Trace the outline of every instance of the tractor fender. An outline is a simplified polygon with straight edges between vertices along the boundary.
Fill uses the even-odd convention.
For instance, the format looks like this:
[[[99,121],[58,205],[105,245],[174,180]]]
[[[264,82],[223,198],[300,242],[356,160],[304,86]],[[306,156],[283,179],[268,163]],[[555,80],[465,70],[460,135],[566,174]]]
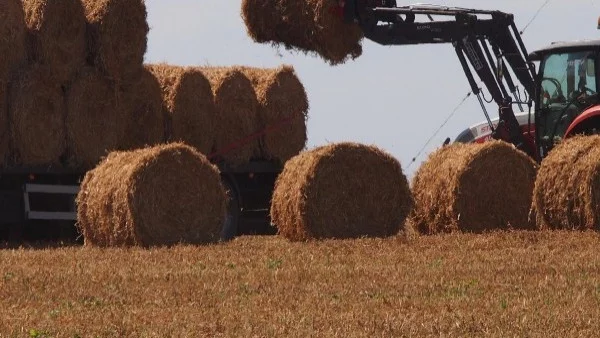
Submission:
[[[594,121],[593,124],[600,128],[600,105],[596,105],[589,108],[579,115],[575,119],[570,125],[567,130],[565,134],[565,138],[567,138],[586,130],[587,128],[591,127],[591,122]]]

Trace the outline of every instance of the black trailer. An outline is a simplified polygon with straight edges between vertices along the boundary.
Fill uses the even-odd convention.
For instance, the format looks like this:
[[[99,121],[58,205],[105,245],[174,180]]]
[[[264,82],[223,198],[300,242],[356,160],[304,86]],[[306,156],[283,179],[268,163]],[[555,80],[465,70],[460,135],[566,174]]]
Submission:
[[[76,230],[77,208],[75,201],[81,183],[85,175],[85,171],[51,167],[7,168],[0,170],[0,241],[18,242],[59,240],[79,242],[83,240]],[[270,223],[269,212],[270,202],[276,178],[283,166],[275,161],[252,160],[246,164],[234,167],[224,163],[214,163],[219,167],[223,184],[228,192],[229,201],[228,213],[223,226],[222,237],[228,239],[240,234],[273,234],[275,230]]]

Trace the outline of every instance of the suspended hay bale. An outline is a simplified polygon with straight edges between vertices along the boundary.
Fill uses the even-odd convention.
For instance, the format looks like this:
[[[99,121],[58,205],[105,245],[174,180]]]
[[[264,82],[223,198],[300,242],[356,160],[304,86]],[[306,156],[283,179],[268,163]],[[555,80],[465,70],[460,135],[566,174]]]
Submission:
[[[309,54],[317,54],[332,65],[343,63],[350,58],[354,59],[362,54],[362,47],[360,43],[363,36],[361,29],[356,24],[345,24],[337,9],[338,0],[242,0],[242,14],[249,36],[258,43],[270,43],[277,46],[282,44],[287,50],[294,49]]]
[[[12,72],[24,63],[26,56],[26,29],[23,8],[20,0],[4,0],[0,2],[0,82],[6,84],[11,76]]]
[[[139,148],[156,145],[165,142],[165,118],[162,97],[162,93],[160,84],[156,78],[150,71],[143,69],[135,80],[127,84],[123,89],[122,94],[125,117],[125,130],[123,138],[120,142],[119,149],[123,150]]]
[[[216,115],[214,131],[215,135],[215,154],[232,165],[236,165],[248,162],[253,156],[260,156],[259,136],[253,137],[258,129],[258,120],[257,116],[258,102],[252,84],[239,67],[204,67],[199,69],[211,83],[216,109]]]
[[[218,240],[226,211],[226,196],[217,167],[211,164],[206,157],[191,147],[181,143],[177,143],[125,152],[113,152],[93,170],[87,174],[77,197],[78,211],[78,226],[83,234],[86,245],[105,246],[158,246],[182,243],[195,244],[210,243]]]
[[[413,203],[408,183],[397,160],[376,147],[347,142],[323,146],[310,151],[306,151],[294,157],[287,162],[275,185],[270,212],[272,220],[278,229],[278,233],[293,241],[332,238],[385,237],[397,234],[404,222]]]
[[[150,30],[146,19],[147,14],[144,0],[82,0],[88,24],[88,59],[90,63],[101,69],[109,76],[116,80],[129,79],[136,76],[143,62],[143,58],[147,48],[147,35]]]
[[[80,0],[64,0],[58,1],[36,0],[23,0],[23,6],[25,14],[25,20],[29,33],[29,48],[31,61],[45,65],[52,73],[57,82],[65,83],[71,80],[77,71],[85,64],[86,50],[86,24],[83,6]]]
[[[58,164],[66,148],[66,136],[65,125],[66,109],[65,96],[59,83],[55,82],[53,74],[47,67],[36,64],[21,73],[16,81],[11,83],[9,105],[10,136],[14,154],[21,165],[43,165]]]
[[[117,90],[113,82],[93,68],[84,68],[73,83],[67,96],[67,116],[66,120],[67,136],[67,145],[70,156],[70,165],[86,169],[92,168],[109,152],[118,148],[119,143],[122,139],[125,128],[125,114],[117,96]]]
[[[163,64],[155,64],[145,66],[156,78],[160,84],[162,100],[166,118],[166,140],[177,142],[181,141],[194,147],[204,154],[210,154],[214,143],[214,134],[216,110],[210,83],[202,73],[190,67],[182,67]]]
[[[565,140],[555,147],[542,162],[538,174],[535,184],[532,212],[539,229],[575,229],[579,230],[596,229],[600,228],[600,136],[594,136],[577,136]]]
[[[261,157],[268,159],[277,159],[284,163],[289,159],[297,154],[305,148],[307,138],[306,121],[309,104],[304,87],[296,75],[293,67],[287,65],[272,69],[253,68],[247,67],[243,68],[244,74],[252,81],[258,101],[258,128],[264,132],[260,139],[261,145]]]
[[[528,211],[531,201],[537,166],[532,159],[506,142],[498,141],[490,141],[482,144],[466,144],[456,143],[442,148],[431,154],[417,171],[413,179],[412,189],[415,202],[415,206],[411,215],[411,221],[420,232],[429,234],[458,231],[471,232],[481,232],[498,229],[529,229],[534,226],[528,222]]]

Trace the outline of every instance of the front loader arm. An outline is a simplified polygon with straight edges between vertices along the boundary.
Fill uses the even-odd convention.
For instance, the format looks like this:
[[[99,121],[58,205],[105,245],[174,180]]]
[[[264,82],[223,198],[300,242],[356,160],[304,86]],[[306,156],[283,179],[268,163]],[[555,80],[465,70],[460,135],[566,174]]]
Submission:
[[[474,94],[478,97],[487,120],[496,137],[512,143],[521,148],[525,146],[518,122],[511,107],[515,102],[522,109],[521,102],[511,71],[527,93],[530,99],[535,97],[535,73],[533,63],[529,60],[527,52],[514,23],[513,15],[497,11],[489,11],[437,6],[409,6],[397,7],[394,0],[346,0],[344,10],[345,20],[357,23],[361,27],[366,38],[383,45],[406,45],[452,43]],[[495,130],[480,94],[473,71],[482,81],[499,107],[499,130]],[[415,19],[425,16],[430,21],[420,22]],[[523,149],[531,153],[534,149]],[[440,17],[445,20],[433,20]],[[492,50],[496,58],[492,57]]]

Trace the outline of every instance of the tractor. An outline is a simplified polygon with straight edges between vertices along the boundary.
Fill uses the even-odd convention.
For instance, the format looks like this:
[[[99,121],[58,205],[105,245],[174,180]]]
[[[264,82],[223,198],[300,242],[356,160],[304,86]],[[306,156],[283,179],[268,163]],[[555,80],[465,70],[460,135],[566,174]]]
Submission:
[[[490,139],[497,139],[511,143],[540,163],[558,142],[574,135],[596,134],[600,129],[600,97],[598,93],[600,40],[553,43],[547,47],[528,53],[515,24],[513,14],[492,10],[482,10],[434,5],[420,5],[398,6],[395,0],[348,0],[340,2],[345,22],[359,25],[366,38],[382,45],[452,44],[472,90],[481,105],[486,121],[470,127],[457,136],[454,142],[483,142]],[[498,106],[498,118],[492,120],[485,106],[483,94],[477,83],[477,76]]]

